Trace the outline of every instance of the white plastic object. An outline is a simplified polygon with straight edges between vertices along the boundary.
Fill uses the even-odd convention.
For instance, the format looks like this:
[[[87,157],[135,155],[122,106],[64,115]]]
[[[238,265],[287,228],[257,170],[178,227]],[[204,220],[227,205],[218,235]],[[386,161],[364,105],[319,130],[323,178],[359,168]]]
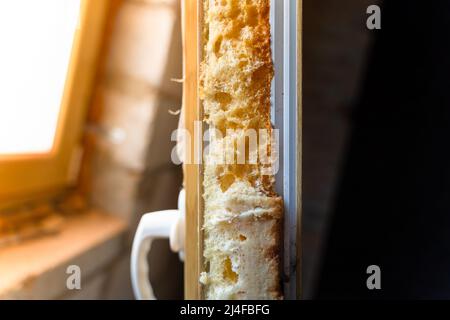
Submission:
[[[185,211],[185,191],[181,190],[178,201],[179,210],[170,210],[154,212],[145,214],[141,219],[134,238],[131,257],[131,277],[133,290],[137,300],[156,300],[149,278],[150,271],[147,260],[147,256],[151,248],[153,240],[158,239],[170,239],[170,246],[172,251],[179,253],[180,259],[184,260],[184,245],[185,225],[184,221]]]

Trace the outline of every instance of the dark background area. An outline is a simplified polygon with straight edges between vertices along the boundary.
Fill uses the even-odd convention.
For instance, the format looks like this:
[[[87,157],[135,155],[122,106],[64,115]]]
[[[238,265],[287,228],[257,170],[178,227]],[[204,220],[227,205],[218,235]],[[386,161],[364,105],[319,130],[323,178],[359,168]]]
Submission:
[[[305,298],[450,298],[450,155],[448,143],[450,139],[450,113],[449,104],[450,46],[450,3],[415,1],[319,1],[305,0],[304,55],[305,92],[304,97],[304,144],[304,224]],[[382,9],[382,30],[368,31],[365,24],[367,18],[366,9],[369,4],[379,4]],[[368,290],[366,286],[366,270],[369,265],[378,265],[381,269],[381,290]]]

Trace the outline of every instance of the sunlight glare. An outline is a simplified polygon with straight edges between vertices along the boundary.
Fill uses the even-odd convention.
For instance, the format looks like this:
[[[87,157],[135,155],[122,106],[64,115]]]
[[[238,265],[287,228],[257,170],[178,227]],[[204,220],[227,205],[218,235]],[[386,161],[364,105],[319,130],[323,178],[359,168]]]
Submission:
[[[0,37],[1,41],[0,62],[0,154],[6,155],[15,154],[44,153],[49,152],[53,147],[61,104],[75,33],[78,23],[80,8],[80,0],[1,0],[0,5]]]

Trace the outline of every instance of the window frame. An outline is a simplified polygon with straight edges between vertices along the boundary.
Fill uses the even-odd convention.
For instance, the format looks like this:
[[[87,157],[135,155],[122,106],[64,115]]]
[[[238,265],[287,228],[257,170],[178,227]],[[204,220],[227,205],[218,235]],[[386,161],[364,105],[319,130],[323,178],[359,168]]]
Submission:
[[[19,155],[0,155],[0,206],[32,197],[37,194],[57,192],[76,183],[76,168],[79,164],[83,126],[92,94],[100,57],[100,53],[111,0],[82,0],[81,5],[79,27],[76,31],[62,99],[55,138],[52,150],[48,153]]]

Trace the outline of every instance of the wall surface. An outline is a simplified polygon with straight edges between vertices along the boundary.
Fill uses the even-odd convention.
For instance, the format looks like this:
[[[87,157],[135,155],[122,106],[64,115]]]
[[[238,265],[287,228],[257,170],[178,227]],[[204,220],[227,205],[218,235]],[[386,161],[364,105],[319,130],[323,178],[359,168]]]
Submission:
[[[106,296],[98,296],[85,292],[87,296],[94,298],[132,298],[129,273],[130,242],[141,214],[152,211],[176,208],[177,198],[181,185],[181,168],[172,164],[171,153],[174,144],[171,140],[171,132],[177,128],[178,118],[172,111],[180,110],[182,86],[170,79],[182,77],[180,3],[176,0],[115,0],[115,10],[110,26],[104,52],[102,69],[100,73],[87,127],[85,158],[82,173],[82,189],[94,206],[125,219],[130,227],[128,246],[124,248],[107,275],[110,288]],[[182,266],[176,254],[171,254],[167,242],[158,242],[153,247],[149,257],[156,287],[155,292],[158,298],[182,298]],[[92,286],[94,290],[97,279],[93,277]],[[169,267],[171,271],[170,278],[166,275]],[[99,273],[98,279],[106,276]]]
[[[316,273],[320,266],[323,238],[326,232],[330,211],[332,207],[335,193],[335,187],[339,177],[341,160],[344,153],[351,120],[352,106],[358,96],[361,83],[364,77],[365,66],[372,35],[366,27],[367,6],[379,3],[379,0],[303,0],[304,7],[303,46],[303,122],[303,223],[303,278],[305,299],[312,297],[316,281]]]

